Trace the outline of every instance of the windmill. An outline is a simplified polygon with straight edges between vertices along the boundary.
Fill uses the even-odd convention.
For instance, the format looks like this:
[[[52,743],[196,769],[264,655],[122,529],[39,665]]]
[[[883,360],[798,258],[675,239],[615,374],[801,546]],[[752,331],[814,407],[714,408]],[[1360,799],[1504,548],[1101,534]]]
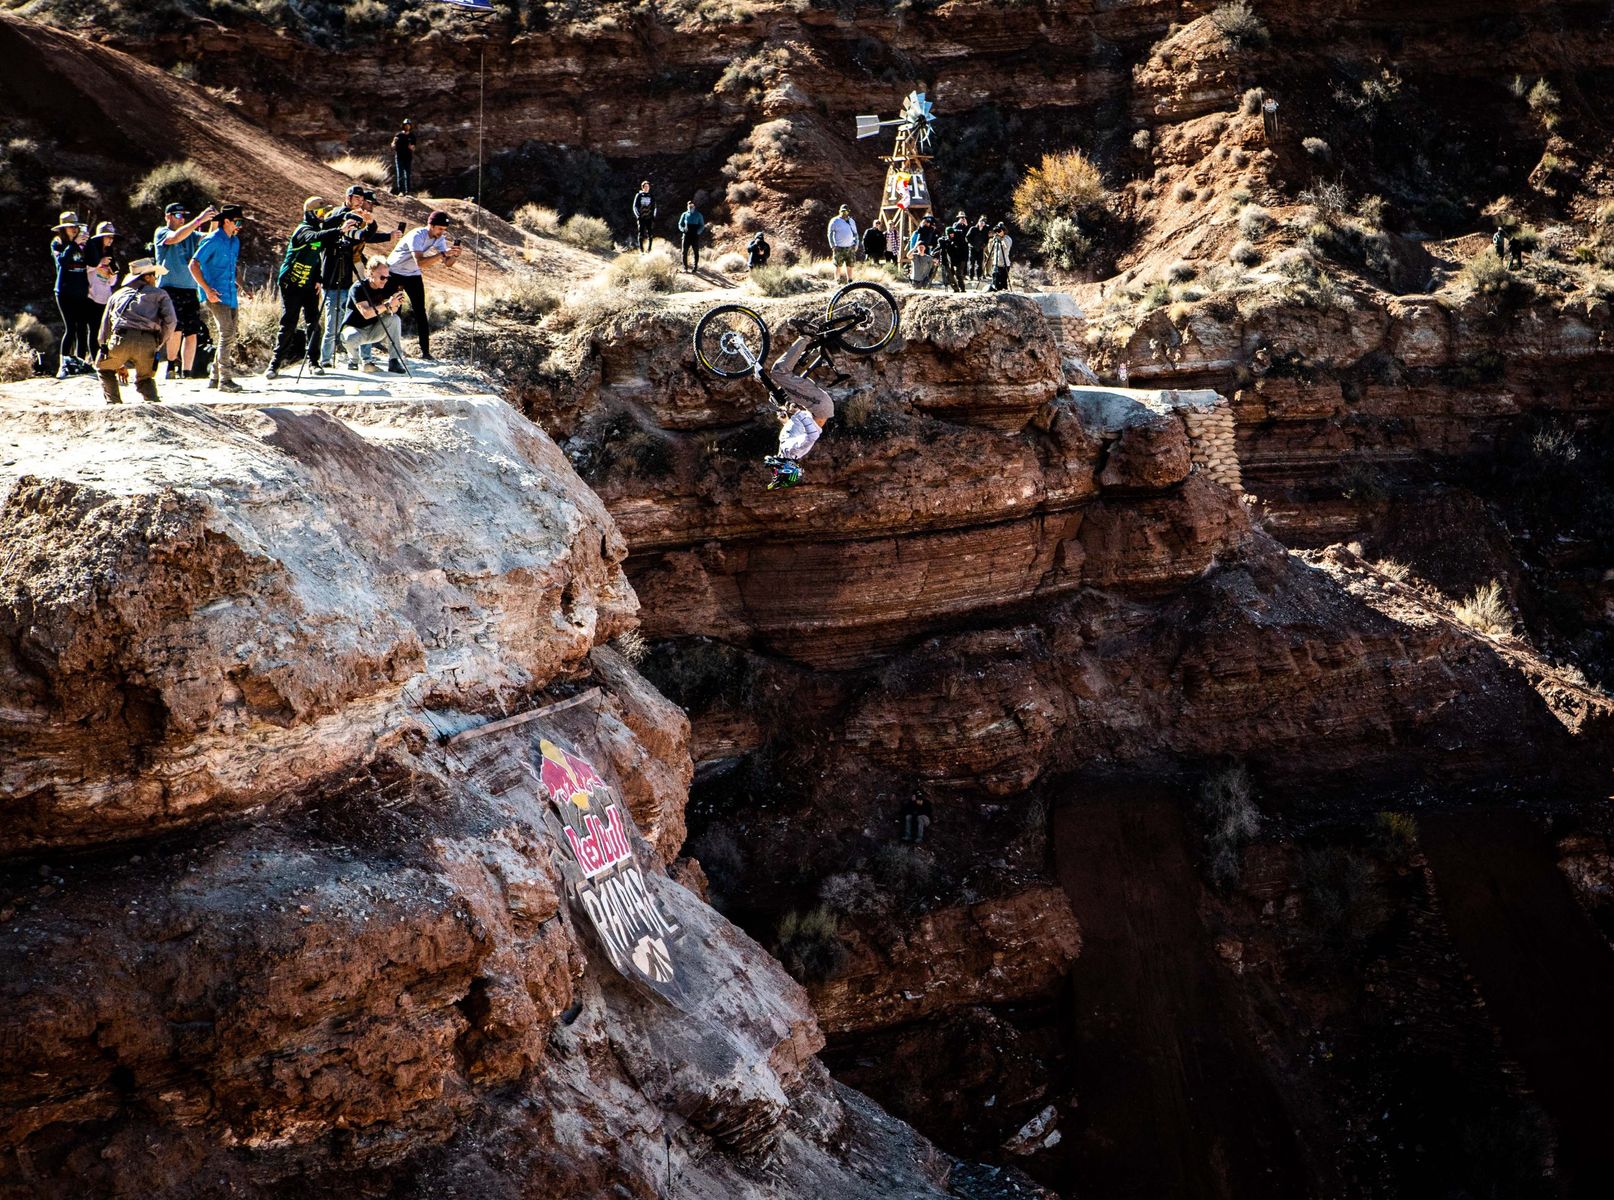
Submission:
[[[896,135],[892,154],[884,158],[888,165],[880,212],[887,229],[896,228],[899,236],[899,260],[906,261],[908,240],[925,215],[931,211],[931,194],[925,174],[925,164],[928,160],[934,119],[933,107],[921,90],[908,93],[897,118],[886,120],[870,115],[856,115],[856,136],[860,139],[877,135],[882,128],[895,127]]]

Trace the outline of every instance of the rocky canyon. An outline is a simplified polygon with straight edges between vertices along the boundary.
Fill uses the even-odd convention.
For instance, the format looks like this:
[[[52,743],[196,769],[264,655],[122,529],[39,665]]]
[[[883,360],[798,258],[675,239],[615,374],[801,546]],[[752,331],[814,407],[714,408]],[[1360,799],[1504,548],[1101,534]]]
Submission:
[[[1214,3],[496,3],[483,15],[412,1],[128,5],[31,0],[0,15],[1,362],[22,360],[0,402],[0,1196],[1225,1198],[1585,1197],[1614,1188],[1605,1079],[1614,1068],[1614,455],[1614,191],[1605,106],[1614,30],[1600,5]],[[377,170],[384,227],[445,207],[474,250],[431,281],[437,362],[408,358],[412,374],[255,379],[241,397],[165,379],[162,404],[103,405],[93,380],[57,378],[45,228],[70,205],[142,233],[159,173],[245,204],[242,375],[266,366],[277,304],[271,272],[303,202]],[[717,303],[744,304],[785,344],[834,294],[823,225],[841,202],[873,215],[887,147],[853,137],[857,114],[890,115],[912,87],[934,99],[937,209],[1008,222],[1017,248],[1006,290],[924,288],[872,261],[855,268],[896,295],[899,331],[878,354],[837,354],[833,416],[794,488],[767,487],[778,426],[756,381],[717,379],[691,350],[698,320]],[[661,201],[660,238],[689,197],[711,222],[701,269],[630,249],[629,194],[646,177]],[[1076,149],[1093,174],[1087,199],[1039,213],[1025,185]],[[405,114],[420,130],[416,196],[387,193],[387,139]],[[759,228],[775,239],[774,264],[748,272],[741,252]]]

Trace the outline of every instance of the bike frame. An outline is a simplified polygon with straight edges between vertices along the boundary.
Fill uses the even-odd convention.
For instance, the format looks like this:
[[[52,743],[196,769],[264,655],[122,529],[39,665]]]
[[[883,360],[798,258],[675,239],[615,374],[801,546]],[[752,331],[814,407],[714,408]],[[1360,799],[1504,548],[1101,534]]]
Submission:
[[[720,343],[723,350],[742,359],[761,382],[776,406],[783,407],[796,404],[773,380],[765,366],[751,351],[749,346],[739,333],[730,331],[723,334]],[[835,366],[828,345],[838,333],[856,323],[856,317],[848,316],[834,321],[827,327],[816,331],[803,356],[803,365],[795,373],[801,377],[810,379],[813,373],[825,366]]]

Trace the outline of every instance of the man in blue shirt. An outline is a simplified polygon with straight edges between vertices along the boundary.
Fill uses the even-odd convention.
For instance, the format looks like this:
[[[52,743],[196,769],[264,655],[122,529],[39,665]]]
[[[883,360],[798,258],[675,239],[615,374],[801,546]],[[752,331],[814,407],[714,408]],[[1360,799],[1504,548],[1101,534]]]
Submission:
[[[202,329],[199,295],[190,276],[189,263],[201,239],[197,231],[217,215],[210,205],[192,220],[186,205],[175,203],[167,206],[164,213],[164,224],[155,230],[152,241],[154,259],[167,273],[159,277],[171,281],[163,284],[176,313],[177,327],[166,341],[167,378],[189,377],[194,369],[198,337]]]
[[[236,334],[238,305],[237,270],[240,248],[239,235],[244,215],[240,206],[226,205],[217,211],[217,228],[202,238],[189,264],[189,271],[205,303],[214,327],[215,356],[208,386],[224,392],[238,392],[242,390],[233,380],[230,359]]]
[[[678,227],[681,237],[682,264],[685,271],[699,272],[699,242],[705,223],[704,217],[696,208],[694,201],[690,200],[687,204],[685,212],[679,216]]]

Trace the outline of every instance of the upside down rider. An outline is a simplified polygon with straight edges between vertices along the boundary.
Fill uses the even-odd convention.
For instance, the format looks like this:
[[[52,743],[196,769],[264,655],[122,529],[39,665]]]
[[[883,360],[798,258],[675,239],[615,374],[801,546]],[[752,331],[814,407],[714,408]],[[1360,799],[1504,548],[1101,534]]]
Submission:
[[[774,472],[767,490],[794,486],[803,476],[798,462],[811,451],[835,410],[834,400],[825,389],[809,378],[796,372],[796,368],[812,341],[808,336],[797,337],[768,371],[771,381],[789,397],[789,403],[778,406],[781,425],[777,455],[764,459]]]

